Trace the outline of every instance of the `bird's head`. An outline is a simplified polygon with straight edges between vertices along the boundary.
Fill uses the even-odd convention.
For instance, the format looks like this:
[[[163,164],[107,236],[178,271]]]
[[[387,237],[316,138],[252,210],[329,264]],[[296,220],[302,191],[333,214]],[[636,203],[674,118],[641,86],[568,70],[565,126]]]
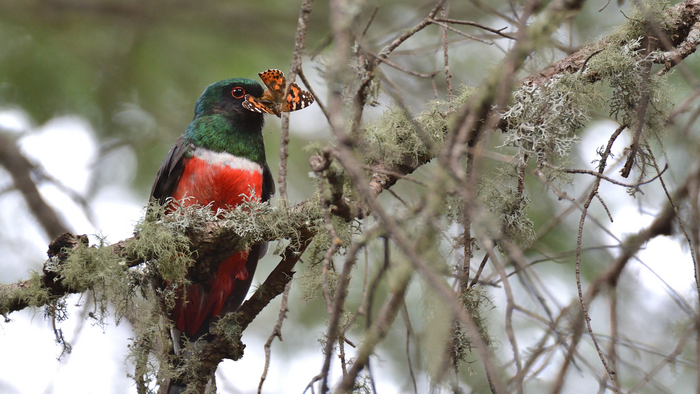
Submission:
[[[262,122],[263,118],[263,114],[249,111],[243,108],[242,104],[246,94],[258,98],[262,96],[264,89],[259,83],[253,80],[245,78],[230,78],[212,84],[206,87],[204,91],[196,102],[194,118],[210,115],[221,114],[239,123],[255,123]]]

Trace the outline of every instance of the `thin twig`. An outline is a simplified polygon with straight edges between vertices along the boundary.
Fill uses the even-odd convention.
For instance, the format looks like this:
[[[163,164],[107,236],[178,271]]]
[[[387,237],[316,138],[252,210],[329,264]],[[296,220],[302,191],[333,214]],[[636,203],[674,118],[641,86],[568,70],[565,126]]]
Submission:
[[[608,376],[615,386],[618,387],[615,376],[615,372],[611,370],[602,352],[593,332],[590,322],[590,318],[583,294],[580,271],[581,259],[582,254],[581,252],[583,236],[583,229],[589,207],[598,190],[602,177],[597,177],[594,182],[592,190],[584,204],[580,218],[577,237],[576,258],[576,281],[582,313],[590,336],[594,344],[602,363],[608,374]],[[621,125],[610,139],[603,154],[602,153],[598,168],[598,173],[602,175],[604,173],[608,158],[612,148],[612,143],[616,138],[622,131],[625,128]]]
[[[480,241],[486,250],[493,267],[499,275],[503,284],[506,297],[506,303],[505,330],[513,351],[513,356],[516,368],[516,374],[515,379],[517,393],[522,394],[524,389],[522,382],[523,378],[522,370],[522,366],[519,348],[513,328],[512,316],[516,304],[514,298],[513,292],[504,267],[495,252],[495,243],[486,237],[481,237]]]
[[[306,89],[314,96],[315,102],[319,107],[323,113],[325,117],[329,120],[329,115],[328,110],[324,104],[319,96],[317,95],[309,81],[307,79],[305,74],[301,68],[298,73],[299,76]]]
[[[643,378],[633,387],[626,394],[632,394],[638,391],[666,366],[668,364],[676,363],[676,357],[682,353],[688,340],[693,337],[696,331],[695,327],[692,326],[687,328],[679,340],[675,348],[669,353],[652,369],[644,374]]]
[[[602,198],[599,193],[597,193],[596,191],[595,196],[601,204],[603,207],[611,223],[612,222],[614,221],[611,213],[606,204]]]
[[[345,331],[353,324],[350,322],[344,327],[340,327],[340,319],[344,306],[345,300],[347,296],[347,290],[351,276],[350,272],[356,261],[357,254],[369,241],[373,239],[380,227],[374,227],[366,232],[364,237],[351,245],[346,255],[342,270],[337,280],[337,286],[329,315],[328,330],[326,336],[326,341],[324,349],[324,361],[321,372],[318,376],[322,383],[321,392],[326,393],[328,390],[328,377],[334,345],[337,339],[345,340]],[[343,366],[344,375],[348,375]]]
[[[380,63],[385,64],[391,67],[407,74],[421,78],[429,79],[434,77],[440,71],[435,71],[428,74],[424,73],[421,73],[407,69],[395,63],[391,62],[386,59],[382,59]]]
[[[402,174],[398,172],[389,170],[382,168],[364,165],[363,164],[362,168],[373,172],[391,175],[399,179],[400,179],[415,183],[422,186],[429,187],[427,183],[410,176]]]
[[[485,30],[498,35],[502,37],[514,40],[517,38],[513,36],[502,32],[508,28],[504,27],[500,29],[495,29],[475,22],[460,20],[450,19],[444,18],[439,18],[433,20],[440,22],[456,24],[472,26]]]
[[[453,93],[451,80],[452,76],[450,72],[449,63],[449,42],[447,32],[447,25],[443,29],[443,50],[444,66],[445,78],[447,93],[448,102],[452,102],[452,95]],[[441,10],[441,15],[443,19],[447,17],[447,4]]]
[[[268,373],[270,362],[271,345],[275,337],[282,341],[283,341],[281,330],[282,325],[288,311],[288,299],[292,281],[288,282],[282,295],[280,308],[277,320],[270,335],[267,340],[264,346],[265,360],[264,368],[258,387],[258,394],[261,394],[263,385]]]
[[[617,367],[617,360],[618,354],[616,349],[618,338],[619,323],[618,320],[618,294],[617,281],[616,284],[609,289],[610,299],[610,312],[609,310],[610,318],[610,340],[609,344],[608,357],[610,361],[610,366],[612,370],[616,371],[616,379],[613,383],[617,392],[621,389],[618,382],[620,379],[619,370]]]
[[[552,165],[547,162],[541,162],[542,166],[550,168],[559,171],[574,174],[585,174],[592,175],[605,180],[613,184],[624,187],[629,188],[637,192],[642,192],[639,188],[639,186],[651,183],[658,178],[669,168],[667,164],[663,170],[653,177],[647,180],[639,182],[635,184],[629,184],[617,181],[607,176],[598,172],[593,171],[584,169],[568,169],[555,166]]]
[[[294,48],[290,70],[288,77],[288,82],[284,98],[289,94],[289,88],[295,80],[297,75],[302,68],[302,53],[304,49],[308,21],[312,8],[313,0],[304,0],[301,6],[299,15]],[[288,148],[289,142],[289,112],[283,112],[282,119],[280,142],[278,184],[278,189],[279,195],[282,200],[288,200],[286,179],[287,177],[287,161],[289,154]]]
[[[405,41],[412,36],[430,24],[435,15],[441,10],[446,0],[440,0],[437,5],[433,8],[425,18],[414,27],[404,32],[401,36],[397,38],[380,52],[377,57],[380,61],[387,58],[393,51]]]
[[[475,36],[470,35],[452,27],[444,23],[438,21],[434,19],[430,19],[430,23],[443,27],[443,29],[451,31],[468,39],[483,43],[487,45],[493,45],[493,42],[482,39]]]
[[[474,277],[469,285],[469,288],[471,288],[477,284],[480,278],[482,272],[489,258],[489,253],[485,254],[480,264]]]
[[[418,394],[416,379],[411,359],[410,343],[410,339],[413,334],[413,330],[408,312],[407,306],[404,301],[401,311],[404,322],[406,326],[406,340],[405,344],[407,361],[413,387],[414,394]]]

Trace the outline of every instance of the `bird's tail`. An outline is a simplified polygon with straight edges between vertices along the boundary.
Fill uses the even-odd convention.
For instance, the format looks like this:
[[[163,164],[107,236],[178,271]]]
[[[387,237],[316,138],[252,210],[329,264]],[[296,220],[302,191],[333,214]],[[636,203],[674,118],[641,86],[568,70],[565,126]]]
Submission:
[[[160,394],[180,394],[186,392],[186,385],[182,372],[183,368],[181,356],[187,352],[196,352],[210,342],[211,335],[209,331],[210,326],[229,312],[235,312],[242,303],[250,287],[258,261],[267,252],[267,243],[252,246],[250,250],[244,253],[238,253],[231,257],[238,258],[245,256],[246,259],[244,269],[231,270],[227,273],[231,282],[230,289],[225,295],[220,297],[222,300],[216,303],[216,308],[214,316],[209,316],[205,319],[200,319],[197,324],[190,327],[186,324],[178,324],[178,317],[184,316],[185,306],[176,307],[171,315],[175,323],[176,328],[171,329],[171,336],[173,345],[172,354],[177,361],[174,367],[180,374],[161,386]],[[197,297],[192,297],[188,304],[202,303],[204,298],[209,305],[210,289],[201,285],[191,285],[188,291],[188,298],[196,292]],[[213,379],[207,384],[207,388],[216,388]],[[177,325],[186,330],[185,334],[192,334],[188,337],[177,329]],[[220,267],[226,267],[225,261]],[[239,275],[244,271],[246,275]],[[208,308],[208,314],[212,311]]]
[[[173,354],[176,358],[177,362],[174,368],[178,375],[172,378],[161,387],[160,394],[183,394],[187,392],[187,384],[183,377],[183,369],[182,360],[186,358],[190,354],[199,350],[208,344],[210,340],[210,334],[202,335],[196,338],[188,338],[175,328],[171,329],[171,337],[173,345]],[[214,392],[209,390],[210,386],[214,388],[214,381],[209,381],[207,387],[204,393]]]

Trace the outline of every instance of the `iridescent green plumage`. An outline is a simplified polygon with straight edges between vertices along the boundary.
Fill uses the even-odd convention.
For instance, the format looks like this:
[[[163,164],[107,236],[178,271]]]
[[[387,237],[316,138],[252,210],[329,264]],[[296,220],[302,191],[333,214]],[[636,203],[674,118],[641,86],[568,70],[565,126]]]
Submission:
[[[193,120],[188,126],[184,134],[185,143],[219,152],[226,152],[238,157],[243,157],[260,164],[265,163],[265,154],[262,130],[264,122],[262,114],[249,111],[242,107],[239,99],[235,99],[231,93],[233,88],[242,88],[245,94],[250,94],[257,97],[263,94],[263,88],[256,82],[250,79],[242,78],[233,78],[214,83],[208,86],[197,101]]]

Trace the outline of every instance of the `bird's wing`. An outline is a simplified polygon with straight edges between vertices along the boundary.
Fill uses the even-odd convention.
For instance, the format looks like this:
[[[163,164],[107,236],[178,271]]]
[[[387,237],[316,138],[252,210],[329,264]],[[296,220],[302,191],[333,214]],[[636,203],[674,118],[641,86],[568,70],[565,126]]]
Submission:
[[[183,135],[177,141],[175,145],[169,152],[158,170],[151,192],[151,199],[156,199],[161,205],[165,203],[166,199],[172,195],[179,181],[184,169],[184,159],[187,148],[185,145]]]
[[[269,200],[275,192],[275,185],[273,177],[270,169],[267,164],[263,164],[262,169],[263,169],[262,192],[261,201],[265,202]]]

